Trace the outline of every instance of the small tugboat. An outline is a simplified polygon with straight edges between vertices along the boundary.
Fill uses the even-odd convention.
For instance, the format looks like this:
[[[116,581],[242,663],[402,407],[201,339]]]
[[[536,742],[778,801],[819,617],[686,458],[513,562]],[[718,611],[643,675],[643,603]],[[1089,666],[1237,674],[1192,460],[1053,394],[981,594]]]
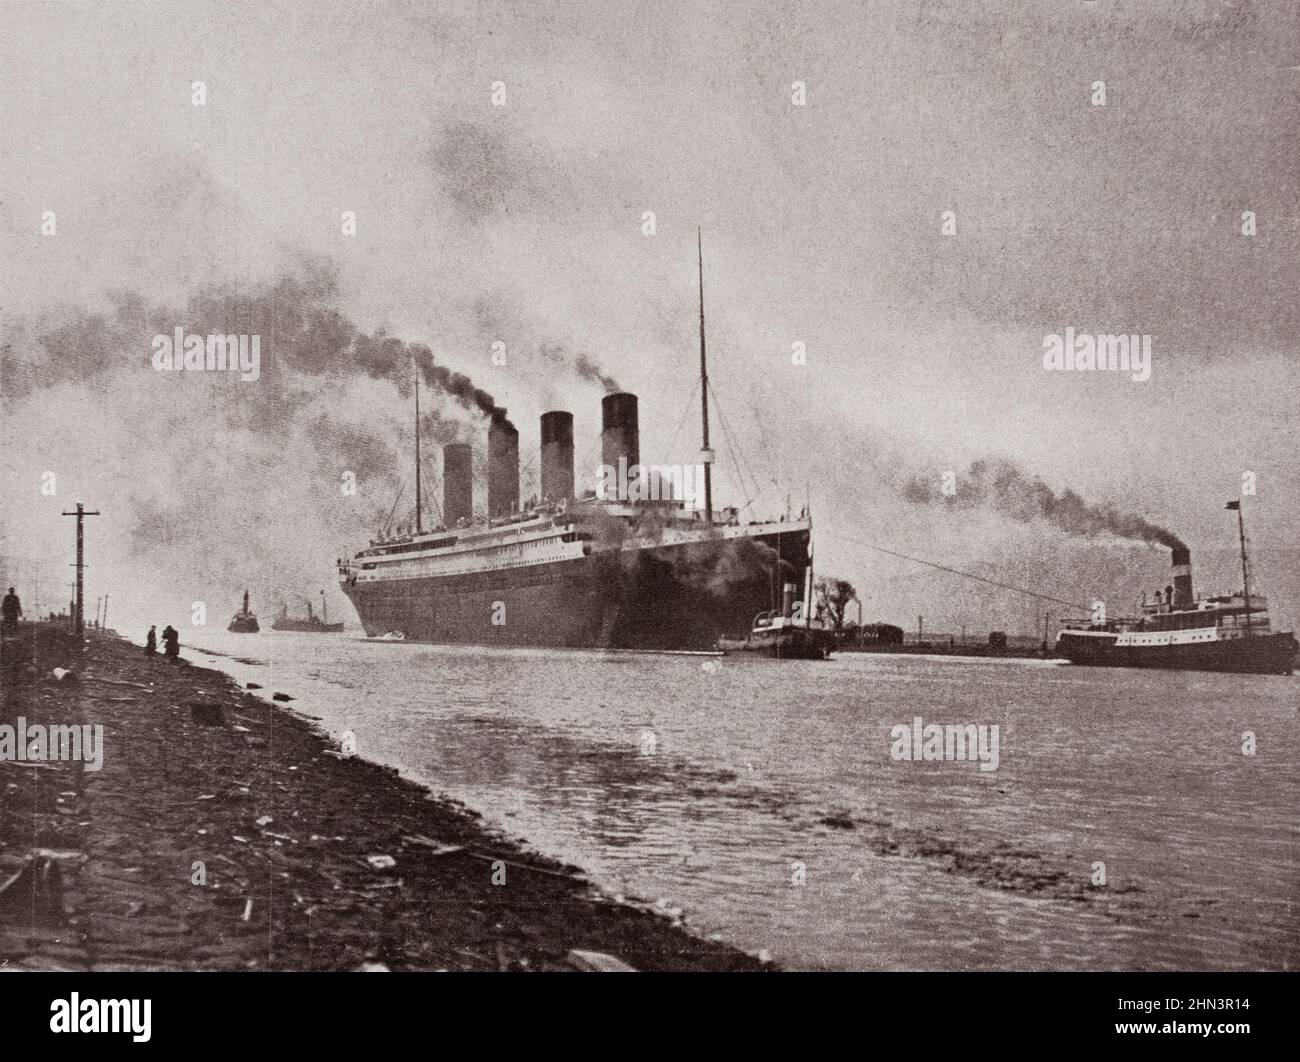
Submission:
[[[246,589],[243,596],[243,608],[234,615],[227,629],[231,632],[242,633],[258,633],[260,629],[256,615],[249,609],[249,594]]]
[[[1266,596],[1252,591],[1244,528],[1239,499],[1225,507],[1238,513],[1243,590],[1202,599],[1194,596],[1189,549],[1181,544],[1172,547],[1173,577],[1163,594],[1157,590],[1153,604],[1143,600],[1141,618],[1107,620],[1103,612],[1088,622],[1067,623],[1058,635],[1057,650],[1074,664],[1292,675],[1300,645],[1292,632],[1273,631]]]
[[[324,594],[322,590],[322,600],[323,618],[315,615],[310,601],[307,601],[307,617],[303,619],[289,617],[287,605],[282,605],[280,612],[272,626],[272,630],[283,631],[318,633],[334,633],[343,632],[343,622],[328,623],[327,604],[324,599]]]
[[[812,584],[811,559],[806,572],[805,597],[801,601],[795,599],[796,583],[784,583],[782,606],[780,612],[766,611],[756,615],[751,633],[744,639],[719,638],[718,648],[725,653],[749,653],[780,659],[826,660],[837,643],[834,634],[824,626],[820,618],[813,615],[811,606]]]

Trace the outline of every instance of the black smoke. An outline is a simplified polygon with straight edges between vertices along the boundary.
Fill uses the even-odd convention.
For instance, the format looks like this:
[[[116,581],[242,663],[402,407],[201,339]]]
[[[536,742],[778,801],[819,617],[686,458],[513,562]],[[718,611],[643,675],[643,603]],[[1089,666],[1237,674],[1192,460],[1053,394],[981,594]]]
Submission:
[[[914,476],[902,483],[901,492],[905,500],[915,504],[942,504],[961,509],[983,509],[997,512],[1019,522],[1028,523],[1041,520],[1072,536],[1091,537],[1103,534],[1175,548],[1185,545],[1174,533],[1135,514],[1121,512],[1112,506],[1089,503],[1072,489],[1054,490],[1037,477],[1025,473],[1012,462],[1001,459],[980,459],[972,462],[966,471],[954,479],[951,492],[946,492],[942,475]]]
[[[580,353],[575,356],[574,363],[574,368],[582,378],[596,382],[603,387],[606,393],[615,393],[623,391],[615,378],[605,372],[586,354]]]

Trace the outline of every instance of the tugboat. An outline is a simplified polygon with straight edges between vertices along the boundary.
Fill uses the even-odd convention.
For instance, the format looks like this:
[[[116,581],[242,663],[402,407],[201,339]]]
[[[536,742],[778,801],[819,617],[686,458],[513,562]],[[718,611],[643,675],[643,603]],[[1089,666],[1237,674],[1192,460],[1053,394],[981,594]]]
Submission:
[[[283,631],[318,633],[334,633],[343,632],[343,622],[328,623],[327,604],[324,599],[324,592],[322,591],[322,600],[323,618],[315,616],[311,602],[307,601],[307,619],[300,619],[289,616],[287,605],[282,605],[280,612],[272,626],[272,630]]]
[[[242,633],[257,633],[260,629],[256,615],[249,609],[249,594],[246,589],[243,596],[243,608],[234,615],[227,629],[231,632]]]
[[[1239,501],[1230,501],[1225,508],[1237,511],[1240,536],[1243,590],[1202,600],[1193,596],[1190,551],[1181,544],[1172,548],[1173,580],[1162,595],[1157,589],[1154,604],[1143,599],[1141,618],[1107,621],[1103,613],[1094,616],[1092,621],[1067,624],[1058,635],[1057,650],[1074,664],[1277,674],[1291,675],[1300,646],[1292,632],[1275,632],[1271,628],[1266,597],[1251,592],[1245,534]]]
[[[837,643],[834,634],[825,627],[820,617],[813,615],[811,606],[812,564],[810,559],[806,572],[804,600],[795,600],[796,584],[788,582],[783,585],[782,610],[761,612],[755,618],[750,634],[744,639],[718,638],[718,649],[725,653],[749,653],[780,659],[826,660]]]

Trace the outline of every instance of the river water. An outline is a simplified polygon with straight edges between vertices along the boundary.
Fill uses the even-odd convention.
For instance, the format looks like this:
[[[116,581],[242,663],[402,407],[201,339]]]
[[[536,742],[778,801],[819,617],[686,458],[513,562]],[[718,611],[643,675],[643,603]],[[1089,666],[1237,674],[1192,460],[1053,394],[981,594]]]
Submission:
[[[1300,965],[1300,726],[1296,678],[1094,669],[1034,661],[844,654],[824,663],[569,651],[504,650],[367,642],[352,634],[191,635],[185,656],[290,695],[331,733],[354,732],[358,751],[466,804],[540,852],[583,867],[604,890],[681,908],[691,927],[801,969],[1297,969]],[[982,772],[977,762],[900,760],[891,757],[891,728],[933,723],[999,726],[998,769]]]

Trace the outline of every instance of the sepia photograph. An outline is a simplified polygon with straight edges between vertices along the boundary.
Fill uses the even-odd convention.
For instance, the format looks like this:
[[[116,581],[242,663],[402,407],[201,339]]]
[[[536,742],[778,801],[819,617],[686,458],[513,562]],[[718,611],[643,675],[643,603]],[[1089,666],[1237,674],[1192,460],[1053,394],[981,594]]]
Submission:
[[[330,1045],[329,1009],[477,999],[485,984],[556,1007],[630,998],[563,973],[712,974],[651,983],[644,1005],[700,1006],[713,1021],[786,998],[785,1021],[824,1008],[996,1007],[1011,993],[1024,1043],[1244,1039],[1283,1028],[1300,961],[1300,477],[1300,8],[1272,0],[4,0],[0,29],[0,971],[48,975],[8,981],[31,1036],[165,1044],[212,1008],[297,1020],[296,990],[314,996],[306,1044]]]

